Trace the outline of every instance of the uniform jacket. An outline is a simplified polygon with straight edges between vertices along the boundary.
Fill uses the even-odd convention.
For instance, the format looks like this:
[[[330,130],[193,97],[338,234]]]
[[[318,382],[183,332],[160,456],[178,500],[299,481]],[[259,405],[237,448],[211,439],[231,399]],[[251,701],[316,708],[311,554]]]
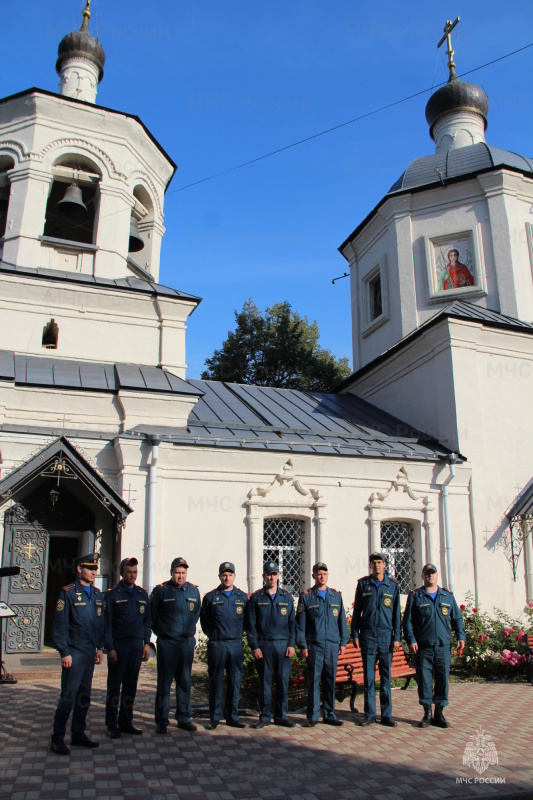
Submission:
[[[121,580],[115,587],[108,591],[104,597],[105,639],[105,646],[108,651],[115,650],[115,643],[121,640],[130,640],[137,639],[142,640],[144,644],[149,644],[151,635],[151,617],[149,599],[146,590],[138,586],[134,586],[131,595]]]
[[[186,581],[180,588],[173,581],[169,580],[155,587],[150,596],[152,628],[158,638],[184,640],[195,636],[198,619],[200,615],[201,602],[200,593],[198,587]]]
[[[330,643],[345,646],[349,638],[349,633],[341,593],[331,588],[327,588],[325,602],[319,595],[315,586],[300,595],[296,616],[296,640],[299,647],[307,650],[309,645]]]
[[[399,585],[396,580],[385,574],[383,581],[378,588],[371,575],[359,579],[356,589],[351,629],[352,638],[357,639],[361,633],[377,636],[391,634],[391,642],[401,641],[401,622]]]
[[[205,595],[203,599],[200,619],[202,630],[210,640],[241,640],[243,635],[244,612],[248,597],[245,592],[235,587],[229,597],[224,593],[224,589],[220,586]]]
[[[452,627],[459,641],[466,639],[462,616],[452,593],[440,587],[434,601],[428,594],[425,588],[421,587],[411,592],[408,599],[403,618],[403,628],[405,637],[409,645],[416,643],[420,646],[450,645]]]
[[[278,586],[275,598],[272,601],[266,588],[260,589],[253,593],[248,601],[245,611],[245,628],[251,649],[258,649],[264,641],[285,641],[287,647],[295,647],[295,621],[294,600],[291,594]]]
[[[90,586],[90,598],[77,578],[74,583],[67,585],[61,589],[55,610],[52,635],[55,644],[62,658],[71,655],[71,649],[89,651],[104,648],[104,637],[103,595],[98,588]]]

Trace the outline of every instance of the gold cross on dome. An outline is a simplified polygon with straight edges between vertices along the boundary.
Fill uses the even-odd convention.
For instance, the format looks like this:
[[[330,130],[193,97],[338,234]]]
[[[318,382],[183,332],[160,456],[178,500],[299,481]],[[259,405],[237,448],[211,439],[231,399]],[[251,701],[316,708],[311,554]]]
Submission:
[[[445,40],[447,43],[447,48],[449,76],[450,80],[456,77],[455,68],[455,63],[453,59],[454,51],[452,48],[451,37],[451,32],[460,21],[460,17],[457,17],[453,23],[449,20],[447,20],[444,28],[444,35],[437,45],[439,49]]]

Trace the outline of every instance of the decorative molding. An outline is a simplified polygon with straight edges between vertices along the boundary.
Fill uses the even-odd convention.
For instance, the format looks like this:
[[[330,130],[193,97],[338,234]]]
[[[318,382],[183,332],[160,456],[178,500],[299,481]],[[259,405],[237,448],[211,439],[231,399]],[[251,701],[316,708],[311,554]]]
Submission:
[[[14,150],[18,158],[19,162],[30,159],[33,155],[25,149],[24,143],[14,140],[7,139],[5,140],[0,140],[0,155],[5,149],[12,153]]]
[[[259,505],[267,505],[272,506],[281,505],[285,506],[294,504],[296,507],[317,508],[324,506],[319,490],[305,487],[295,474],[292,461],[290,458],[283,467],[281,473],[277,474],[271,484],[265,487],[257,487],[249,491],[245,504],[248,508]],[[287,497],[287,491],[282,496],[276,497],[283,487],[289,490],[293,489],[295,494],[300,495],[292,500]],[[272,495],[267,500],[263,501],[268,495]],[[304,497],[306,502],[301,502]]]
[[[391,483],[389,488],[385,493],[377,492],[371,496],[370,500],[372,503],[372,499],[382,502],[393,492],[403,492],[407,494],[411,500],[418,501],[421,499],[414,492],[411,487],[406,469],[402,466],[397,474],[396,478]],[[426,500],[426,506],[427,504],[427,497]]]
[[[81,150],[84,150],[90,153],[106,166],[109,177],[115,177],[127,180],[127,176],[123,173],[119,172],[115,164],[107,153],[90,142],[79,138],[62,138],[49,143],[37,154],[39,159],[44,160],[48,153],[54,150],[75,147]]]
[[[151,191],[152,198],[157,206],[158,213],[160,218],[160,223],[161,225],[164,218],[163,208],[161,203],[159,194],[154,183],[149,175],[143,171],[137,171],[131,175],[128,182],[133,192],[133,189],[139,182],[141,186],[144,181],[147,184]]]

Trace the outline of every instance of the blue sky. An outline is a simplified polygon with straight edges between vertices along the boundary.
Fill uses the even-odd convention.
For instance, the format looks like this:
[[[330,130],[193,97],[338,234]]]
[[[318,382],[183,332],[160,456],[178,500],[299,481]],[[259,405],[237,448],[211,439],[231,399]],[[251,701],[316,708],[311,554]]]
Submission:
[[[150,4],[120,0],[93,0],[91,27],[105,47],[107,62],[96,102],[139,116],[180,167],[167,192],[160,281],[204,298],[190,320],[187,341],[188,377],[198,377],[206,360],[234,326],[234,313],[250,297],[262,308],[287,299],[297,311],[318,322],[322,345],[351,360],[351,327],[348,278],[331,284],[348,266],[336,248],[376,204],[413,159],[434,151],[423,112],[429,93],[236,172],[179,192],[179,188],[447,80],[446,57],[436,46],[447,18],[462,17],[452,36],[459,74],[532,42],[533,6],[529,0],[515,0],[505,5],[492,0],[445,3],[329,0],[272,0],[267,4],[252,0],[159,0]],[[35,86],[57,92],[56,49],[63,34],[79,26],[83,0],[26,1],[2,5],[3,39],[2,97]],[[533,155],[532,48],[464,78],[484,86],[490,102],[487,142],[527,155]]]

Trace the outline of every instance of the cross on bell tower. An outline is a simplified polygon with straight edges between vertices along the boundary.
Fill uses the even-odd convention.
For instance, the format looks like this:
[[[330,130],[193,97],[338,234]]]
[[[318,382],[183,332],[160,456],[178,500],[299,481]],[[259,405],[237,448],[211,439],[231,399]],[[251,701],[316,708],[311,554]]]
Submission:
[[[453,59],[454,55],[454,50],[452,49],[451,36],[452,31],[460,21],[460,17],[457,17],[453,23],[448,19],[444,27],[444,35],[439,42],[437,46],[439,49],[445,40],[447,43],[448,66],[449,72],[449,80],[453,80],[456,76],[455,67],[455,63]]]

